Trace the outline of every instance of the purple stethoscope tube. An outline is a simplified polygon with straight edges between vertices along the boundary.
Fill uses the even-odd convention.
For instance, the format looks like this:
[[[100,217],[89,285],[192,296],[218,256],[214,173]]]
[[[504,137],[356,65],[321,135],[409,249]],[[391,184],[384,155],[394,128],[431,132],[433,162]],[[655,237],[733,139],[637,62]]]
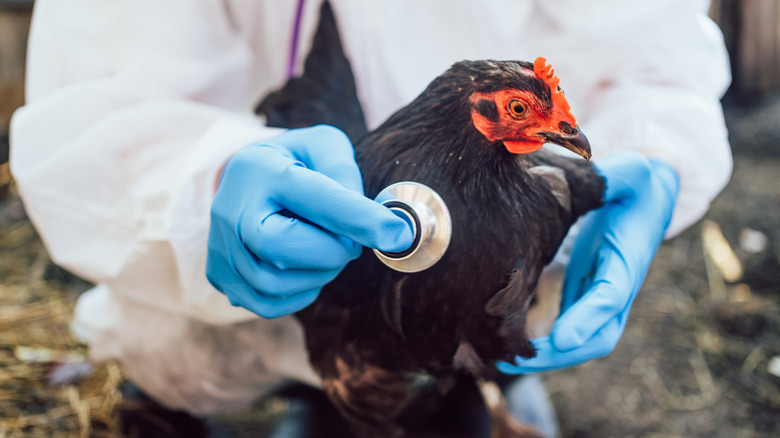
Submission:
[[[298,52],[300,28],[302,17],[303,8],[306,0],[298,0],[295,16],[292,36],[291,39],[288,64],[287,75],[287,79],[294,77],[296,72],[296,61]]]

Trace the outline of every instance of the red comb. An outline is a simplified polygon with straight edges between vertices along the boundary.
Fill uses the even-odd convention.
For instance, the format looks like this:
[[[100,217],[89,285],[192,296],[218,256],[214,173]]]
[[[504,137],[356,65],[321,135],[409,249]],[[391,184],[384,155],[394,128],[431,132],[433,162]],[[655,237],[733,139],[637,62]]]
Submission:
[[[543,57],[537,57],[534,62],[534,72],[550,86],[552,92],[555,93],[558,89],[558,87],[560,80],[559,78],[555,76],[555,72],[552,67],[553,66],[546,64],[547,60]]]
[[[567,113],[573,118],[570,112],[570,106],[563,93],[558,87],[561,80],[556,76],[552,66],[547,64],[547,60],[543,57],[537,57],[534,62],[534,73],[548,84],[551,90],[553,100],[560,109]]]

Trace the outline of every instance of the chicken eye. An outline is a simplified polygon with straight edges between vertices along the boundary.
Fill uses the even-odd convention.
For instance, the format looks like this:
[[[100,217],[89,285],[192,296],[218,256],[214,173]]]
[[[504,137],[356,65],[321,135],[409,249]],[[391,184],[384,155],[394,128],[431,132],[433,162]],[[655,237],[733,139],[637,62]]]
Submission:
[[[513,100],[509,102],[508,106],[511,113],[516,116],[523,116],[527,111],[527,107],[521,102],[517,100]]]

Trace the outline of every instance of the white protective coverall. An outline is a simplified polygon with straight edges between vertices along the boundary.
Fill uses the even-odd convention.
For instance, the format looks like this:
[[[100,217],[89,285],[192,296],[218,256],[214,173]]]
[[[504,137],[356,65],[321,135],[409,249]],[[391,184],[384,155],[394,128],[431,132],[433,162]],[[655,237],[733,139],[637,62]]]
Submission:
[[[93,360],[117,359],[126,376],[168,406],[201,413],[240,408],[284,377],[317,383],[303,349],[301,329],[291,316],[268,321],[234,306],[209,284],[204,273],[210,207],[217,171],[237,149],[280,133],[253,115],[253,107],[262,96],[284,83],[296,2],[273,0],[37,0],[29,43],[27,102],[13,117],[11,166],[28,212],[56,263],[99,285],[79,299],[74,326],[90,343]],[[730,81],[727,58],[720,30],[707,17],[707,0],[468,0],[331,0],[370,129],[418,95],[433,78],[461,59],[532,59],[544,55],[556,70],[574,112],[592,144],[595,161],[618,149],[634,148],[665,159],[678,168],[682,190],[668,235],[673,235],[700,218],[729,178],[732,161],[719,99]],[[318,19],[319,1],[310,0],[304,11],[298,64],[302,64]]]

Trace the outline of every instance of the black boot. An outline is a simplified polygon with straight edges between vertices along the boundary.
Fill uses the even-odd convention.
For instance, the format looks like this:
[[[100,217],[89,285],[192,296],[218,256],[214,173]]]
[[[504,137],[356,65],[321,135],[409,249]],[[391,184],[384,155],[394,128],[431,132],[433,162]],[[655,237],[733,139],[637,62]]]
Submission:
[[[322,390],[307,385],[295,383],[288,385],[273,395],[288,401],[289,407],[285,415],[279,420],[268,438],[350,438],[354,436],[349,425],[330,401]]]
[[[147,395],[132,383],[126,381],[121,388],[123,399],[117,410],[121,436],[125,438],[209,438],[209,429],[204,421],[185,412],[171,410],[161,405]]]

